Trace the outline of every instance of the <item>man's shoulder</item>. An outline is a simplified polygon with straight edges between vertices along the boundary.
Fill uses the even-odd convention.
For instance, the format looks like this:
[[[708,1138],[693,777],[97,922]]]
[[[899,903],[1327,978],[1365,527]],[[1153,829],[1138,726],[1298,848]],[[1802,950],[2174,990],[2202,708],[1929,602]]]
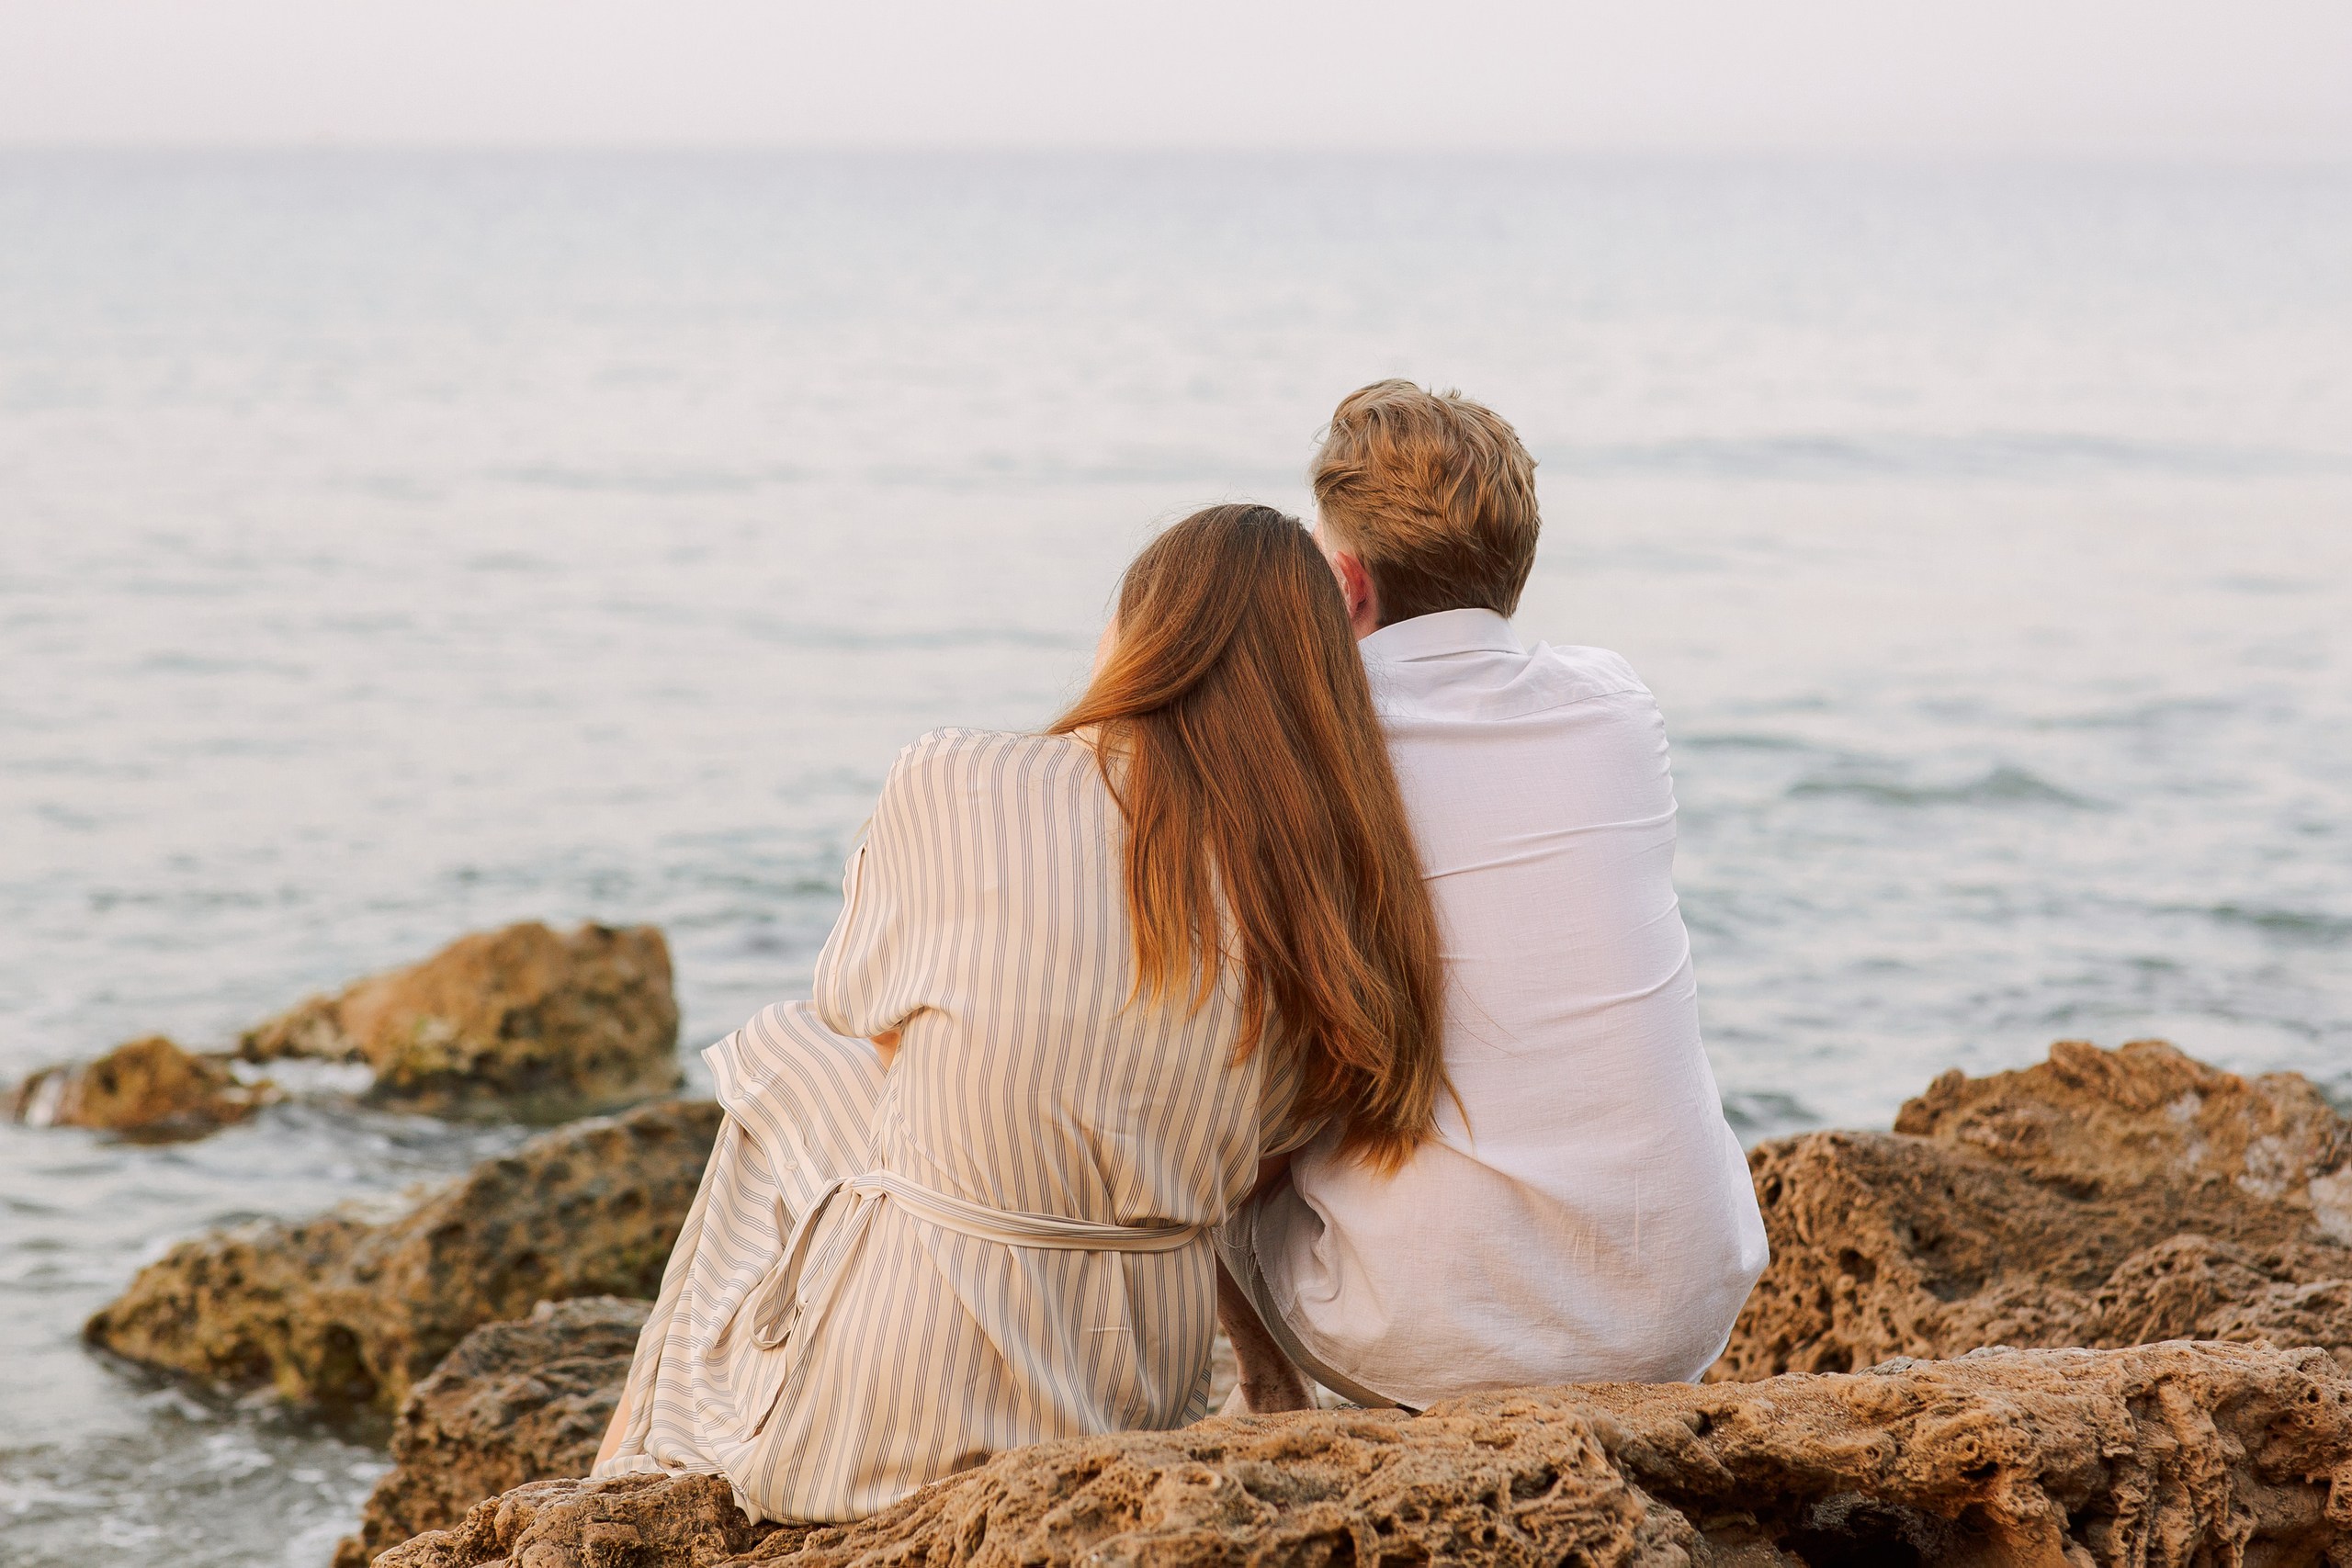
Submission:
[[[1529,650],[1530,662],[1547,668],[1560,678],[1562,691],[1574,693],[1573,701],[1631,694],[1648,697],[1652,694],[1626,659],[1612,650],[1590,646],[1538,644]]]
[[[1475,658],[1369,666],[1375,710],[1390,726],[1431,721],[1448,725],[1519,721],[1583,704],[1653,706],[1647,690],[1625,660],[1603,649],[1542,645],[1509,655],[1497,651]]]

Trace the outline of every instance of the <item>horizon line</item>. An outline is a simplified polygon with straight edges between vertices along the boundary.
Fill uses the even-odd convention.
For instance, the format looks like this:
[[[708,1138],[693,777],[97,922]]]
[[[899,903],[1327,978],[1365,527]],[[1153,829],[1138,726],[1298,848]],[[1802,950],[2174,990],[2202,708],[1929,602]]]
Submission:
[[[1331,160],[1620,162],[1670,164],[1806,164],[1870,166],[2053,165],[2282,170],[2352,170],[2352,150],[2316,150],[2060,146],[1857,146],[1823,143],[1684,145],[1653,143],[1472,143],[1442,144],[1289,142],[1260,143],[824,141],[687,139],[356,138],[321,136],[260,139],[0,138],[0,156],[32,154],[209,155],[309,154],[836,156],[842,157],[1210,158],[1328,159]]]

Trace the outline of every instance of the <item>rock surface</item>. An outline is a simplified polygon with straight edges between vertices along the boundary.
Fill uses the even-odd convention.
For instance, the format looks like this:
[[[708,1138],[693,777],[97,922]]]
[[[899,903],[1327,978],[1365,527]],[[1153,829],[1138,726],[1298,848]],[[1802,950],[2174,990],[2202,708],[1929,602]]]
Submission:
[[[665,1102],[542,1134],[512,1155],[489,1160],[406,1215],[384,1224],[342,1210],[300,1222],[257,1221],[184,1243],[141,1272],[125,1293],[89,1320],[85,1336],[94,1345],[132,1359],[236,1385],[271,1385],[286,1397],[396,1410],[411,1388],[478,1325],[526,1316],[538,1301],[602,1294],[651,1298],[696,1188],[721,1116],[711,1102]]]
[[[2352,1370],[2352,1126],[2297,1074],[2247,1079],[2202,1065],[2161,1042],[2138,1042],[2113,1051],[2062,1041],[2042,1065],[1978,1079],[1949,1072],[1902,1110],[1894,1134],[1818,1133],[1759,1145],[1749,1156],[1774,1255],[1711,1377],[1748,1381],[1791,1371],[1846,1371],[1897,1356],[1951,1357],[1987,1345],[2118,1347],[2181,1337],[2323,1347]]]
[[[419,964],[363,979],[334,998],[317,997],[243,1035],[239,1054],[251,1062],[299,1056],[365,1062],[376,1075],[371,1100],[446,1115],[493,1109],[543,1122],[612,1108],[674,1090],[682,1079],[675,1054],[678,1022],[667,944],[658,928],[584,925],[568,935],[528,922],[464,937]]]
[[[490,1325],[474,1330],[409,1394],[396,1420],[390,1444],[394,1468],[378,1483],[366,1506],[358,1532],[338,1544],[334,1568],[364,1568],[375,1554],[423,1532],[457,1525],[474,1503],[544,1478],[584,1475],[591,1467],[651,1303],[603,1296],[540,1303],[525,1321]]]
[[[1783,1377],[1755,1384],[1592,1386],[1483,1396],[1443,1404],[1419,1416],[1357,1411],[1213,1419],[1182,1430],[1069,1440],[1011,1451],[848,1528],[752,1526],[715,1477],[542,1481],[476,1506],[456,1529],[424,1535],[379,1557],[381,1568],[746,1568],[750,1565],[971,1564],[971,1568],[1417,1563],[1637,1565],[1641,1568],[1920,1562],[2117,1568],[2352,1562],[2352,1381],[2323,1352],[2171,1343],[2122,1350],[1986,1351],[1959,1360],[1896,1363],[1860,1374]]]
[[[241,1120],[277,1096],[268,1083],[242,1084],[222,1061],[186,1051],[160,1034],[131,1041],[88,1063],[44,1069],[30,1076],[6,1097],[5,1111],[10,1118],[34,1126],[67,1126],[115,1131],[141,1139],[157,1140],[199,1136]]]

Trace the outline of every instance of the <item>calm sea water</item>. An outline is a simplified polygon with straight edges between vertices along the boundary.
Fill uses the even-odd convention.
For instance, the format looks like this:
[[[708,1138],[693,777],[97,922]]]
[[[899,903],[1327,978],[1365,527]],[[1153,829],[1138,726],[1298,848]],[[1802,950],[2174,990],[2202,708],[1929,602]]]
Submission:
[[[1073,689],[1118,569],[1159,520],[1238,496],[1305,508],[1301,468],[1336,397],[1385,374],[1462,386],[1514,419],[1541,460],[1548,530],[1522,632],[1621,649],[1660,694],[1677,742],[1684,890],[1716,1070],[1747,1134],[1885,1122],[1937,1070],[2022,1065],[2057,1038],[2163,1035],[2233,1069],[2296,1069],[2352,1093],[2352,171],[1189,159],[0,155],[0,1077],[159,1030],[204,1046],[307,993],[511,919],[658,920],[673,942],[690,1047],[802,986],[835,906],[838,864],[897,746],[932,725],[1034,726]],[[317,1566],[382,1463],[365,1438],[99,1364],[74,1343],[77,1323],[175,1238],[227,1220],[398,1196],[514,1138],[305,1100],[176,1149],[0,1128],[0,1563]]]

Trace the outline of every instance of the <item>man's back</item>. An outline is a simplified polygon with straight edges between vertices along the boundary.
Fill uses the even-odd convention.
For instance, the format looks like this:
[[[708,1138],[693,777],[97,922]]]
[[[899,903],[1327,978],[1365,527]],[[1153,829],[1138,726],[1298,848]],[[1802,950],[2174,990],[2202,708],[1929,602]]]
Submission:
[[[1448,974],[1446,1062],[1461,1104],[1442,1111],[1440,1138],[1388,1179],[1316,1147],[1295,1161],[1291,1190],[1272,1194],[1257,1224],[1257,1256],[1273,1302],[1305,1349],[1331,1370],[1409,1405],[1478,1388],[1582,1381],[1693,1379],[1715,1358],[1768,1253],[1746,1166],[1700,1044],[1693,970],[1671,879],[1676,813],[1663,723],[1652,696],[1618,656],[1590,649],[1522,650],[1501,615],[1456,609],[1401,622],[1364,637],[1362,648],[1442,927]]]

